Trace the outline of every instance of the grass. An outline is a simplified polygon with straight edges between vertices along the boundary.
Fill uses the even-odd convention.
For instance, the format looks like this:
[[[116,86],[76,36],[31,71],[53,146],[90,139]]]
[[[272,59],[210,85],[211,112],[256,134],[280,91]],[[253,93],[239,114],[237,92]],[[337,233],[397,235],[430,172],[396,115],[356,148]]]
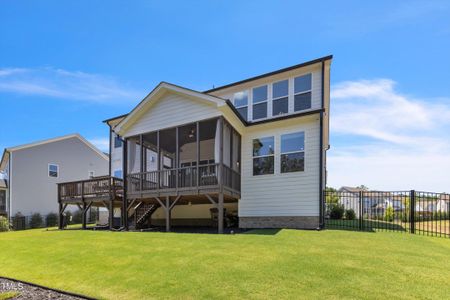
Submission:
[[[7,292],[3,293],[0,293],[0,300],[6,300],[11,299],[19,295],[19,293],[15,292]]]
[[[327,230],[322,232],[289,230],[275,231],[256,231],[245,234],[228,235],[91,231],[48,231],[38,230],[0,233],[0,259],[1,263],[0,275],[11,277],[55,288],[105,299],[146,299],[153,298],[212,299],[322,298],[331,299],[343,298],[350,299],[446,299],[450,293],[448,282],[450,275],[450,239],[384,232],[379,233]]]

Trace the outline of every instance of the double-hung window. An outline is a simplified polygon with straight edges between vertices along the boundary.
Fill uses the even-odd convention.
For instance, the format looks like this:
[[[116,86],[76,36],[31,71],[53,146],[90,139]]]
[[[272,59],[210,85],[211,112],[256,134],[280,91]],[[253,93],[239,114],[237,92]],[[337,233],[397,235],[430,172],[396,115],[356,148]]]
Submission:
[[[289,81],[287,80],[283,80],[278,82],[273,83],[272,88],[272,116],[277,116],[283,114],[288,113],[288,101],[289,85]]]
[[[253,175],[257,175],[274,174],[274,153],[275,155],[274,146],[274,137],[264,137],[266,138],[253,139]]]
[[[252,98],[253,106],[253,120],[267,118],[268,94],[268,87],[269,86],[266,85],[254,88],[253,88],[252,92],[253,96]]]
[[[241,116],[246,120],[248,120],[248,91],[240,91],[242,92],[235,93],[233,98],[233,102],[235,107]]]
[[[59,166],[55,164],[49,164],[48,167],[48,176],[51,177],[57,178],[59,175]]]
[[[280,169],[281,173],[295,172],[300,171],[304,171],[305,149],[304,145],[305,140],[305,136],[304,132],[298,132],[294,133],[281,135],[281,164]]]
[[[312,73],[294,78],[294,111],[299,111],[311,108],[311,100],[312,80]]]

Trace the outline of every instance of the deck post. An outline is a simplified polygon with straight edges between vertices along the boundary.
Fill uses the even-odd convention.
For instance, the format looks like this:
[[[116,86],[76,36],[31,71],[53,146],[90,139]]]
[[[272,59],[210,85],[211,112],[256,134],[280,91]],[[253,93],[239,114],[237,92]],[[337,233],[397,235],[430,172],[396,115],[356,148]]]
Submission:
[[[63,207],[61,200],[61,194],[60,190],[61,188],[59,184],[58,183],[57,188],[58,202],[59,208],[58,213],[59,211],[58,218],[58,227],[60,230],[63,229],[63,217],[62,213]]]
[[[170,197],[168,196],[166,196],[166,203],[165,207],[166,217],[166,232],[170,232],[170,222],[171,214],[170,201]]]
[[[224,195],[221,191],[221,193],[219,193],[218,202],[218,233],[221,234],[223,233],[224,227]]]
[[[82,182],[81,185],[81,191],[82,209],[82,229],[85,230],[86,228],[86,204],[84,196],[84,182]]]
[[[112,192],[112,187],[113,186],[109,185],[109,201],[108,205],[109,215],[109,229],[111,230],[113,229],[114,209],[114,204]]]

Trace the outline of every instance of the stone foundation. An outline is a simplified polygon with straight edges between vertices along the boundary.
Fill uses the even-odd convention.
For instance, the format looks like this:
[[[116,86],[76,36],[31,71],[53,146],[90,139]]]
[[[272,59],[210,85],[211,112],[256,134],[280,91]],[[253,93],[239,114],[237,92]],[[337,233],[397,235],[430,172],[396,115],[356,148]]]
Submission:
[[[319,226],[319,216],[268,216],[266,217],[239,217],[239,227],[242,228],[281,228],[304,229],[317,229]]]

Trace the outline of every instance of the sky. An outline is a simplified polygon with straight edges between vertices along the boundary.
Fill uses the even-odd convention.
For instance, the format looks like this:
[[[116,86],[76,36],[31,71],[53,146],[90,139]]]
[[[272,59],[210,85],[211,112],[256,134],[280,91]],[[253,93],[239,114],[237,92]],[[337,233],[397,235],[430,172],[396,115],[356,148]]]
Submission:
[[[405,190],[414,189],[450,193],[450,1],[90,1],[41,1],[1,0],[0,5],[0,148],[8,147],[77,132],[106,152],[108,147],[108,129],[102,120],[129,112],[161,80],[198,90],[204,90],[328,55],[334,54],[331,72],[331,147],[327,154],[328,185],[334,187],[364,185],[377,190]]]

